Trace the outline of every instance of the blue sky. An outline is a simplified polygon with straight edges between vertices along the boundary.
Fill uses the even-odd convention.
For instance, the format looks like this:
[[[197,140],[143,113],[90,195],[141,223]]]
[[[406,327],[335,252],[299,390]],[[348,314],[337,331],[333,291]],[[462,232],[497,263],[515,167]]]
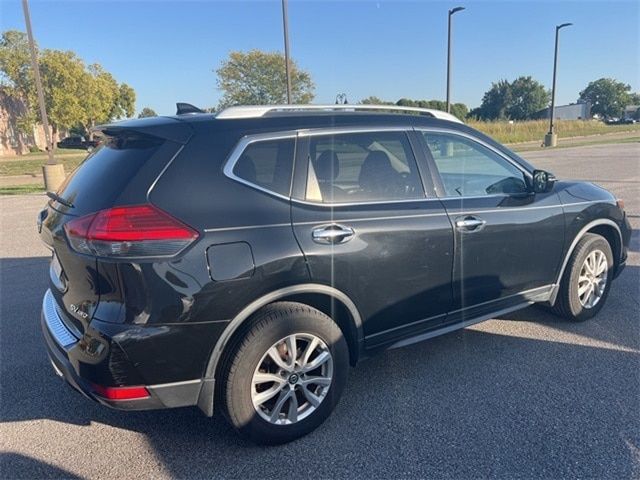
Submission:
[[[575,25],[562,31],[558,83],[558,104],[573,102],[589,81],[606,76],[630,83],[635,92],[640,90],[640,1],[462,1],[450,2],[422,1],[289,1],[291,53],[300,66],[310,71],[316,84],[316,103],[333,103],[337,93],[345,92],[351,104],[371,94],[394,101],[401,97],[420,99],[445,99],[447,10],[460,4],[467,9],[455,15],[452,100],[476,107],[492,81],[529,74],[551,88],[554,25],[571,21]],[[41,47],[74,50],[88,63],[99,62],[120,81],[130,83],[137,91],[137,107],[152,106],[159,114],[174,114],[176,101],[185,101],[204,107],[215,106],[221,94],[216,85],[215,69],[231,50],[283,50],[280,0],[255,2],[241,1],[52,1],[30,0],[35,36]],[[0,0],[0,29],[25,29],[20,0]]]

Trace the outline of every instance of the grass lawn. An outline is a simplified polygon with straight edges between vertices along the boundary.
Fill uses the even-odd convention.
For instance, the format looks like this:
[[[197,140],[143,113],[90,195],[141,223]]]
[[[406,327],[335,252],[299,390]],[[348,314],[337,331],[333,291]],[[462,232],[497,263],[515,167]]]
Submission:
[[[468,121],[468,125],[479,130],[500,142],[508,144],[531,141],[543,141],[549,126],[548,120],[538,120],[534,121],[515,122],[511,125],[507,122],[490,122]],[[609,125],[596,121],[575,121],[559,120],[555,122],[559,138],[577,137],[622,132],[636,132],[640,134],[640,123],[629,125]]]
[[[47,162],[47,156],[39,154],[34,155],[30,154],[19,157],[14,157],[4,158],[0,160],[0,176],[23,175],[42,175],[42,166]],[[86,151],[78,154],[76,150],[74,154],[56,155],[57,160],[63,163],[66,174],[70,173],[86,156]]]
[[[44,189],[43,185],[37,184],[33,184],[31,185],[26,185],[4,186],[0,186],[0,195],[15,195],[35,193],[44,193]]]

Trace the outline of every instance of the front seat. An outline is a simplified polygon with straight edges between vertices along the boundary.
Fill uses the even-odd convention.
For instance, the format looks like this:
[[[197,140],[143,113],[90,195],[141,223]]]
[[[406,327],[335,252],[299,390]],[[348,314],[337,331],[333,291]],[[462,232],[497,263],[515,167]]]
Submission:
[[[372,151],[367,156],[362,164],[359,176],[359,184],[367,199],[374,199],[397,198],[402,196],[402,183],[400,175],[392,166],[388,155],[382,151]]]
[[[340,163],[338,155],[332,150],[324,150],[314,163],[314,168],[322,196],[324,202],[328,202],[341,201],[346,199],[346,192],[342,189],[334,185],[334,181],[338,177],[340,170]]]

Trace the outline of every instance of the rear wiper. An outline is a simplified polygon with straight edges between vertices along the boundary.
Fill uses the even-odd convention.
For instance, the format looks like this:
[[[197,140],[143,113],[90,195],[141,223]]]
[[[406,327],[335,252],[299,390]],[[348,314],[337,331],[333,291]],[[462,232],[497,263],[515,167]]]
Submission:
[[[74,208],[74,205],[70,202],[66,200],[54,192],[49,191],[45,193],[48,197],[60,203],[61,204],[70,208]]]

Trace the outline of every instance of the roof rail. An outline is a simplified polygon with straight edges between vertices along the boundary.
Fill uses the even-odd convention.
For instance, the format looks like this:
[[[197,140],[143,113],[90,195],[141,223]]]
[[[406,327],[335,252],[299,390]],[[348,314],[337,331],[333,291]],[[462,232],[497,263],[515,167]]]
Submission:
[[[413,107],[407,107],[391,105],[360,105],[344,104],[312,105],[307,104],[303,105],[257,105],[228,107],[217,114],[216,119],[223,119],[258,118],[274,112],[307,112],[340,111],[346,112],[353,111],[378,111],[401,112],[411,112],[429,116],[435,118],[460,123],[464,123],[453,115],[449,113],[438,110]]]

